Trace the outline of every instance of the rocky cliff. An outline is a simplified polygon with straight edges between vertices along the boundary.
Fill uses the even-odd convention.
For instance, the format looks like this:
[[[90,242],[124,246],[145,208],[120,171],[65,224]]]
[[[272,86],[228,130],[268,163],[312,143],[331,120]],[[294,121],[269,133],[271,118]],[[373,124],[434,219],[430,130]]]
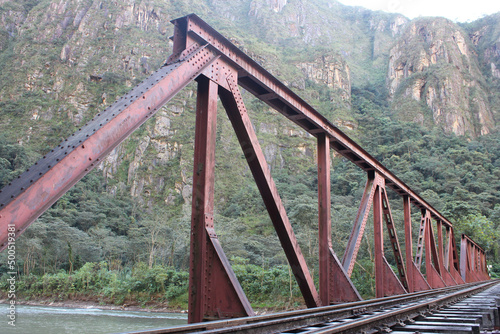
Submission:
[[[473,45],[464,31],[452,22],[441,18],[418,19],[412,22],[398,40],[390,52],[387,80],[390,98],[393,100],[396,113],[407,119],[423,123],[428,122],[438,124],[447,132],[453,132],[460,135],[470,134],[474,136],[488,133],[494,126],[493,112],[488,99],[489,91],[485,84],[485,79],[479,68],[477,55]]]

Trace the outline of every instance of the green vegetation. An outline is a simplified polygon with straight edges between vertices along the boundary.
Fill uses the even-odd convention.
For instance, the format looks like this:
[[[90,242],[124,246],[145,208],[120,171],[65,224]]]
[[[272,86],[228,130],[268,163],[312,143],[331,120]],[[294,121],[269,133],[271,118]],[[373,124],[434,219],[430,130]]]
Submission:
[[[454,223],[458,237],[463,231],[485,248],[494,275],[500,275],[500,130],[475,138],[445,134],[434,122],[432,113],[421,100],[394,101],[403,115],[396,120],[385,86],[389,48],[394,41],[390,27],[391,15],[348,8],[325,1],[315,1],[306,9],[291,1],[282,15],[269,8],[264,1],[236,1],[204,2],[200,1],[138,2],[132,14],[118,3],[104,1],[98,6],[93,1],[68,2],[65,14],[45,15],[51,5],[48,0],[17,3],[7,2],[0,7],[0,14],[10,10],[31,16],[14,34],[2,25],[0,35],[0,187],[4,186],[57,144],[157,68],[172,51],[167,40],[172,28],[166,22],[194,10],[332,121]],[[154,299],[175,308],[186,309],[194,135],[196,86],[193,82],[114,151],[109,158],[78,183],[25,231],[16,242],[19,290],[23,298],[75,299],[88,298],[104,303],[149,305]],[[256,307],[299,308],[303,303],[271,222],[228,119],[220,105],[217,121],[214,228],[250,302]],[[316,140],[243,91],[245,102],[275,182],[314,280],[318,278]],[[346,246],[366,180],[366,174],[345,159],[335,155],[332,161],[332,237],[334,249],[340,258]],[[351,279],[364,298],[374,297],[373,239],[369,223]],[[351,70],[351,92],[329,86],[304,74],[304,65],[322,69],[324,57],[339,68],[342,77],[346,63]],[[402,205],[398,195],[388,192],[398,232],[402,233]],[[303,10],[315,11],[306,15],[314,24],[301,24],[283,19]],[[489,89],[497,92],[500,80],[485,75]],[[422,76],[416,74],[400,87],[401,94]],[[6,252],[0,253],[0,275],[6,273]],[[424,126],[409,121],[424,109]],[[75,24],[79,12],[87,14],[91,23]],[[414,210],[414,226],[418,234],[419,211]],[[441,64],[431,68],[446,72],[450,66]],[[425,73],[436,86],[440,78]],[[0,277],[0,288],[5,291],[6,280]],[[488,70],[485,62],[480,63],[485,74]],[[492,106],[499,97],[490,95]],[[488,53],[479,45],[479,55]],[[345,91],[353,96],[343,101]],[[214,11],[221,14],[212,21]]]

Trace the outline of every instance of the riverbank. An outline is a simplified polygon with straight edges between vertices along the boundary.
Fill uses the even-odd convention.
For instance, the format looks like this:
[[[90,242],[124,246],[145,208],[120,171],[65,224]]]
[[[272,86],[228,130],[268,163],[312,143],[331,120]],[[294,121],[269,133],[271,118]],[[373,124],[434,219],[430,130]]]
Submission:
[[[189,273],[171,267],[155,266],[151,268],[144,264],[140,263],[129,269],[115,270],[110,270],[106,262],[88,263],[70,273],[62,271],[40,275],[33,274],[16,276],[15,286],[16,290],[16,300],[19,305],[34,305],[79,308],[98,308],[110,310],[122,310],[154,312],[173,312],[178,313],[187,312],[189,295],[188,287]],[[234,264],[233,268],[238,274],[240,282],[248,297],[252,302],[252,306],[259,314],[296,309],[304,307],[298,286],[294,285],[289,270],[280,266],[264,269],[259,266]],[[8,278],[0,278],[0,301],[7,302],[10,287]]]
[[[187,310],[181,310],[169,307],[161,303],[152,303],[146,306],[125,304],[121,305],[107,304],[99,303],[94,301],[82,300],[75,300],[55,301],[47,299],[48,300],[17,300],[15,304],[19,305],[38,306],[61,307],[73,308],[92,309],[110,310],[121,311],[129,311],[134,312],[138,311],[143,312],[153,312],[176,313],[187,313]],[[9,299],[0,299],[0,304],[9,304]]]
[[[29,300],[17,300],[16,305],[38,306],[60,308],[89,309],[114,310],[117,311],[143,312],[162,313],[178,313],[187,314],[188,311],[182,309],[170,307],[164,303],[158,302],[159,303],[151,302],[142,307],[139,303],[135,304],[132,302],[128,304],[118,305],[106,303],[89,298],[86,300],[73,300],[55,301],[51,299]],[[291,310],[297,308],[275,308],[271,309],[267,308],[258,308],[254,309],[255,315],[263,315],[274,312]],[[0,296],[0,305],[4,304],[5,305],[9,304],[9,300]]]
[[[16,305],[40,306],[49,307],[59,307],[70,308],[91,309],[114,310],[130,311],[151,312],[174,313],[187,313],[187,310],[182,310],[170,307],[162,303],[153,303],[145,306],[130,304],[117,305],[104,303],[91,300],[74,300],[56,301],[48,299],[43,299],[39,300],[17,300]],[[9,304],[9,299],[0,299],[0,304]]]

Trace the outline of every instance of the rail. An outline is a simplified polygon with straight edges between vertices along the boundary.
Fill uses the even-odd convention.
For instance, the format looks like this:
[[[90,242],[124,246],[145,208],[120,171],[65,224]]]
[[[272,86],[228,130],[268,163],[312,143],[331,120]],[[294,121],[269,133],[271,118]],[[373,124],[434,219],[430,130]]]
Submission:
[[[128,334],[174,334],[200,332],[207,333],[257,333],[261,334],[272,333],[299,333],[303,332],[319,334],[334,333],[360,333],[374,331],[400,324],[423,314],[437,310],[446,305],[450,305],[487,289],[500,283],[497,279],[486,283],[471,283],[460,286],[449,287],[404,295],[381,298],[367,301],[354,302],[338,305],[264,315],[180,326],[142,331],[129,332]]]

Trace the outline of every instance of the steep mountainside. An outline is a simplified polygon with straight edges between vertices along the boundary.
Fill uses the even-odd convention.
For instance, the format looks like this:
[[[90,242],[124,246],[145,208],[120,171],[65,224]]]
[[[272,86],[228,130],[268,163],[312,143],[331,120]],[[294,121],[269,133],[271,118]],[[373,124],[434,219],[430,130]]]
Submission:
[[[500,13],[489,16],[467,25],[464,28],[468,31],[470,39],[476,48],[480,67],[487,82],[490,88],[490,104],[495,111],[496,121],[498,125],[500,115],[498,112],[498,106],[500,103],[500,20]]]
[[[453,132],[460,135],[469,134],[474,136],[488,133],[494,126],[493,112],[488,99],[489,92],[484,77],[480,71],[476,52],[466,33],[455,24],[445,19],[436,18],[415,20],[410,24],[391,50],[389,62],[388,77],[389,95],[393,99],[395,111],[405,119],[427,124],[435,123],[441,125],[446,132]]]
[[[182,2],[144,1],[34,1],[1,1],[2,32],[0,101],[2,109],[0,119],[2,131],[11,139],[34,148],[40,154],[55,145],[105,106],[161,65],[170,53],[171,48],[168,39],[172,32],[171,19],[193,12],[197,13],[219,29],[276,75],[296,89],[335,123],[350,130],[356,126],[351,113],[351,77],[366,78],[374,83],[383,83],[385,68],[384,60],[388,52],[388,41],[398,34],[407,20],[400,16],[370,12],[362,9],[345,7],[335,2],[283,1],[186,1]],[[174,197],[182,195],[186,202],[189,198],[190,168],[188,163],[192,158],[193,90],[186,90],[125,144],[116,149],[102,167],[112,189],[130,187],[130,194],[141,197],[152,195],[172,203]],[[263,144],[271,165],[283,166],[286,162],[283,154],[298,155],[308,159],[313,147],[284,153],[276,137]],[[255,120],[264,134],[281,135],[295,133],[304,138],[302,131],[291,126],[281,134],[278,120],[269,116]],[[308,147],[307,141],[299,147]]]

